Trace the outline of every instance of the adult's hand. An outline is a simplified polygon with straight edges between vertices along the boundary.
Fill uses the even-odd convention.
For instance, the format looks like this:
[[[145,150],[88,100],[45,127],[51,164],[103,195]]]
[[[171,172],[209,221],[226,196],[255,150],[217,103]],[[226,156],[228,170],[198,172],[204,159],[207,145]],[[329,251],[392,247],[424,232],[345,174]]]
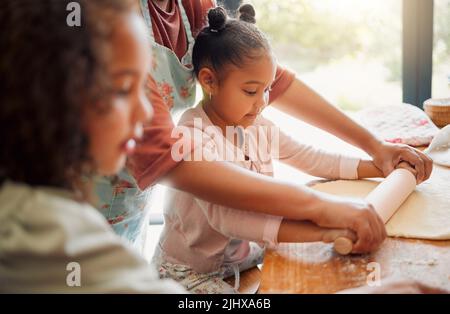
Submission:
[[[416,171],[417,185],[429,178],[432,171],[433,163],[431,159],[419,150],[403,144],[393,144],[385,142],[379,142],[372,154],[374,165],[381,171],[386,178],[402,161],[408,162]]]

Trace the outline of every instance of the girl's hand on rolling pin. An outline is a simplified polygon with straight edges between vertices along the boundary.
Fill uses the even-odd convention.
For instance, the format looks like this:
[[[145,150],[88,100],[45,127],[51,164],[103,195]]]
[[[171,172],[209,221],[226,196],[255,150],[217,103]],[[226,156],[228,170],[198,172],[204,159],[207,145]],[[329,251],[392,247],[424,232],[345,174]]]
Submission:
[[[381,244],[387,236],[385,226],[382,220],[375,210],[373,206],[363,200],[355,199],[343,199],[327,195],[324,196],[328,200],[324,202],[320,216],[316,222],[319,226],[331,228],[349,229],[356,233],[357,239],[353,247],[352,253],[366,253],[376,250]]]
[[[418,172],[407,162],[403,162],[405,161],[401,162],[396,166],[396,169],[405,169],[411,172],[416,178],[417,183],[419,184],[419,181],[417,177]]]

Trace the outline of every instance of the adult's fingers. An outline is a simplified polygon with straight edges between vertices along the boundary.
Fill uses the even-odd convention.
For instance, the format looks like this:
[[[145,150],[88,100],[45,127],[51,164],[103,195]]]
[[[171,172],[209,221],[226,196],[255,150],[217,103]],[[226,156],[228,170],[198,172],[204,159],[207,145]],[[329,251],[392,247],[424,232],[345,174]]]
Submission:
[[[368,221],[358,224],[358,228],[357,226],[354,231],[355,231],[358,237],[358,239],[353,247],[352,253],[365,253],[369,251],[370,246],[373,237],[372,234],[373,233],[372,228],[369,223]]]
[[[372,205],[369,205],[369,209],[362,215],[361,219],[358,223],[355,231],[358,235],[358,239],[354,246],[353,253],[363,253],[372,251],[377,249],[387,236],[384,224],[382,220],[379,216],[374,209]]]
[[[381,244],[385,238],[386,231],[383,223],[381,219],[372,206],[371,205],[371,209],[370,209],[373,214],[373,219],[368,221],[371,226],[372,230],[372,241],[369,246],[368,249],[370,252],[376,250]]]

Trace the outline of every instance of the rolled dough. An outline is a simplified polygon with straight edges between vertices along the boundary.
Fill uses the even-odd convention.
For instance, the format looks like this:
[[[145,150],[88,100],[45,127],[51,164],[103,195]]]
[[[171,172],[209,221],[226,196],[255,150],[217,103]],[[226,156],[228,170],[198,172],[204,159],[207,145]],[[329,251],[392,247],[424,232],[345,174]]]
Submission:
[[[386,228],[389,236],[394,237],[446,240],[450,239],[450,169],[442,166],[434,165],[433,171],[430,179],[417,186],[415,190],[400,207],[397,211],[387,223]],[[379,180],[340,180],[316,184],[312,188],[316,190],[340,196],[358,198],[364,198],[379,184]],[[395,191],[391,192],[395,195]]]

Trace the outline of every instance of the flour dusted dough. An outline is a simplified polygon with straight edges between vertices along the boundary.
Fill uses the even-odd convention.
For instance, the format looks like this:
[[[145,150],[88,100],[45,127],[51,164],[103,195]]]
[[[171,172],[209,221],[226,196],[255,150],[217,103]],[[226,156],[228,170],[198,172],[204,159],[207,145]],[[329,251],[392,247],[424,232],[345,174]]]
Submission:
[[[400,207],[386,225],[388,236],[397,237],[446,240],[450,239],[450,169],[435,165],[430,179],[416,187],[416,189]],[[379,181],[373,180],[361,180],[349,181],[340,180],[316,184],[312,189],[340,196],[364,198],[378,185]]]

